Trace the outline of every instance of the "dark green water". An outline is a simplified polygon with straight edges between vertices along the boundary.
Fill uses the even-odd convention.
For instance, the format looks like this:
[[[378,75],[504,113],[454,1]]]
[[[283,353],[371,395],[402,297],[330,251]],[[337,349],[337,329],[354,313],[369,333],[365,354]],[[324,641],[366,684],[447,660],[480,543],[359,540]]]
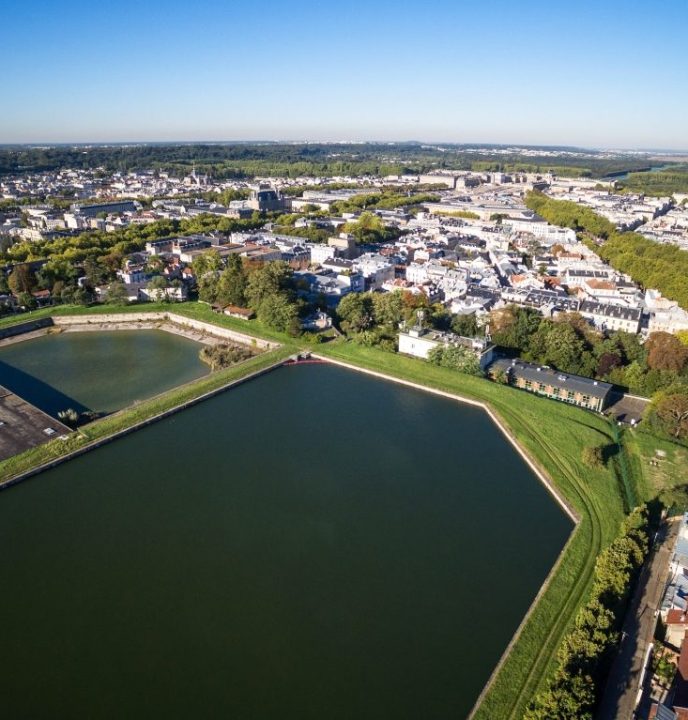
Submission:
[[[109,413],[207,374],[208,368],[198,357],[200,345],[185,338],[157,330],[127,330],[121,331],[61,333],[29,340],[0,349],[0,383],[54,417],[60,411],[70,407],[82,412],[86,410]]]
[[[0,494],[1,716],[9,718],[70,718],[395,719],[424,720],[465,718],[573,527],[485,414],[476,409],[334,367],[314,365],[279,369]]]

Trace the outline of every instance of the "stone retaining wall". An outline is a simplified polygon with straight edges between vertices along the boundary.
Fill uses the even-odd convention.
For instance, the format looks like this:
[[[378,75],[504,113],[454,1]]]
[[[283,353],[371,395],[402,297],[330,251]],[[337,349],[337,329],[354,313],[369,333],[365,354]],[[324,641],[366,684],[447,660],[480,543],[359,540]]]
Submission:
[[[88,330],[90,325],[95,330],[107,330],[109,326],[114,326],[118,329],[134,328],[139,327],[143,329],[149,328],[156,323],[170,323],[189,330],[221,339],[235,342],[265,350],[276,349],[280,344],[258,338],[209,323],[189,318],[183,315],[170,312],[142,312],[138,313],[63,316],[57,315],[50,319],[50,323],[67,330],[71,329]],[[160,329],[167,329],[163,325]]]
[[[53,325],[53,321],[51,317],[29,321],[1,329],[0,330],[0,340],[18,336],[27,333],[33,332],[51,327]]]

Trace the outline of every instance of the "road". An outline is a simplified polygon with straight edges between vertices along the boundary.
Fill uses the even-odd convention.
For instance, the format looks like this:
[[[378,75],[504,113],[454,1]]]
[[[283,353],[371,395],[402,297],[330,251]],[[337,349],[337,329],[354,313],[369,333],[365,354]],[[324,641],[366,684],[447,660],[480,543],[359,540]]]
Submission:
[[[611,669],[600,707],[596,716],[597,720],[630,720],[635,717],[634,713],[644,665],[648,649],[653,640],[659,609],[668,574],[668,569],[680,523],[679,519],[675,519],[662,525],[649,559],[643,569],[623,625],[622,641]]]

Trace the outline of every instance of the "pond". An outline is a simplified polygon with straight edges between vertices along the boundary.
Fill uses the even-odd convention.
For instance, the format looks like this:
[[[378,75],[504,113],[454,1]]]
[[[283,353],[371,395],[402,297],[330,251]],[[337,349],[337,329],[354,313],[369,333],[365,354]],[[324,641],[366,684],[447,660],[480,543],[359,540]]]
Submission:
[[[0,659],[5,717],[342,719],[465,718],[568,538],[573,524],[482,410],[325,364],[283,367],[0,493],[0,521],[3,647]]]
[[[205,375],[210,369],[198,358],[201,345],[191,340],[159,330],[118,330],[99,332],[68,332],[46,335],[0,348],[0,384],[52,416],[69,407],[81,412],[88,410],[100,413],[109,413]]]

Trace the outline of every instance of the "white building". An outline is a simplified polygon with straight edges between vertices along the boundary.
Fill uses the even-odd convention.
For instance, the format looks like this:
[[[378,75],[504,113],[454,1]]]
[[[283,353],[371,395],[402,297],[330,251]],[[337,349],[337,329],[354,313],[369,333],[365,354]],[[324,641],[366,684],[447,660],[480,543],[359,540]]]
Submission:
[[[615,331],[623,331],[634,334],[639,333],[642,316],[642,309],[626,307],[618,305],[588,301],[583,301],[580,306],[579,311],[582,316],[592,322],[599,329]]]
[[[399,353],[415,356],[427,360],[431,351],[436,347],[445,346],[461,346],[474,352],[479,361],[480,368],[483,370],[492,362],[494,354],[494,346],[488,344],[486,340],[481,338],[466,338],[455,334],[414,327],[406,332],[402,331],[398,336]]]

